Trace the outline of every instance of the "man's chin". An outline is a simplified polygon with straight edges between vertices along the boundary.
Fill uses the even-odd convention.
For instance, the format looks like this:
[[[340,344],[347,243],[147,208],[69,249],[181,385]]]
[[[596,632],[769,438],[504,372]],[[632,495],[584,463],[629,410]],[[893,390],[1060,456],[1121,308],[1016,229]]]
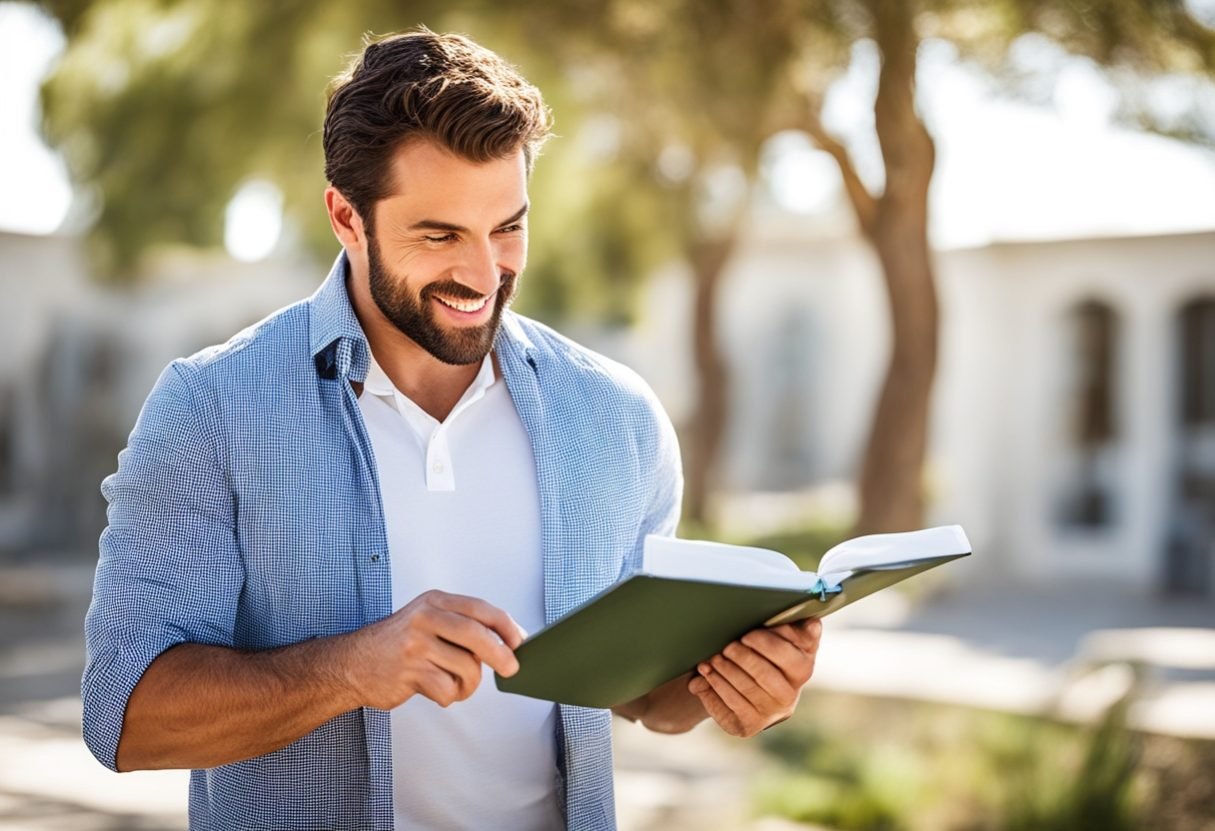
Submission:
[[[439,361],[452,366],[466,366],[482,362],[492,349],[500,322],[496,319],[492,322],[472,327],[463,328],[455,327],[444,327],[442,334],[430,344],[424,343],[419,344],[428,352]]]

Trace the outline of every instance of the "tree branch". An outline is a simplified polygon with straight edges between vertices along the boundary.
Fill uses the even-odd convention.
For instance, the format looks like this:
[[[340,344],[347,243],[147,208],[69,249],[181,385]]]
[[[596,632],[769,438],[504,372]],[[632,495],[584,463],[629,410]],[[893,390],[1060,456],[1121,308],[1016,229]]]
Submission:
[[[871,238],[877,211],[877,201],[860,178],[847,148],[837,139],[826,131],[820,118],[821,103],[810,99],[800,115],[798,126],[807,133],[819,148],[830,155],[836,162],[843,178],[845,189],[863,235]]]

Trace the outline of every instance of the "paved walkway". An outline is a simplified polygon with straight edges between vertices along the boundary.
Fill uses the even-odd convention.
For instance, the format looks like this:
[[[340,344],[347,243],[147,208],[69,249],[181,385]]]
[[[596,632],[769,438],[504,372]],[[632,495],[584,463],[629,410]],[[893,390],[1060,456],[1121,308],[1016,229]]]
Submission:
[[[1137,666],[1142,679],[1130,717],[1131,724],[1146,731],[1215,740],[1215,601],[1135,594],[1116,586],[1032,588],[1006,584],[974,587],[922,600],[915,609],[896,591],[873,596],[828,618],[813,685],[842,692],[944,702],[1025,714],[1051,713],[1078,721],[1092,719],[1128,690]]]
[[[1138,660],[1149,665],[1146,685],[1131,717],[1140,728],[1215,739],[1215,603],[1150,598],[1101,587],[1081,593],[993,586],[931,598],[914,611],[898,593],[886,592],[829,618],[812,687],[842,692],[941,701],[1019,712],[1055,711],[1077,719],[1088,717],[1126,689],[1130,676],[1122,660]],[[89,590],[89,568],[0,572],[0,828],[4,831],[144,831],[185,828],[185,772],[110,774],[94,761],[80,742],[78,684],[83,658],[80,630]],[[618,799],[621,828],[627,831],[714,829],[721,831],[776,831],[801,827],[775,820],[752,820],[746,813],[746,779],[761,762],[750,745],[723,737],[709,724],[683,737],[658,736],[622,721],[616,726]]]

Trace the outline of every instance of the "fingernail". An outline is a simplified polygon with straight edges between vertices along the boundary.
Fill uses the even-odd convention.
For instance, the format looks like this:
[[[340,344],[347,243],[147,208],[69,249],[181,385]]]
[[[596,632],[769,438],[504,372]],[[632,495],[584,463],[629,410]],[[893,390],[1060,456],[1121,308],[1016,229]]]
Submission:
[[[705,663],[701,663],[698,667],[698,672],[702,675],[708,675],[711,670],[710,664]]]

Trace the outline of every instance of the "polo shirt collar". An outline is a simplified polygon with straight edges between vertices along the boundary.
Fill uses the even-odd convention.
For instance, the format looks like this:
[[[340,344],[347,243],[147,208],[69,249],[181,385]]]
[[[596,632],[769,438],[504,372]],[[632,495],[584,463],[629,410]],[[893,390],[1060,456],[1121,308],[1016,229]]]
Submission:
[[[364,385],[364,391],[378,397],[389,399],[397,411],[407,417],[415,410],[433,425],[439,423],[424,413],[418,405],[397,389],[372,355]],[[492,354],[487,354],[483,360],[480,369],[449,415],[447,421],[452,420],[457,414],[480,400],[493,385],[496,380]]]

